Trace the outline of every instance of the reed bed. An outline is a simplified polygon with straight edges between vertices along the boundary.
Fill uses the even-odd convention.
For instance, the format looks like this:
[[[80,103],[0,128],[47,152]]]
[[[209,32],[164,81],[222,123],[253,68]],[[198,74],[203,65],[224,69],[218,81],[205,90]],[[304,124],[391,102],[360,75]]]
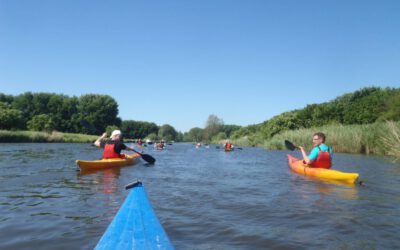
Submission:
[[[323,132],[326,136],[326,143],[333,148],[335,152],[361,154],[367,154],[388,155],[396,157],[398,160],[400,157],[400,122],[381,122],[367,125],[335,125],[306,129],[293,130],[283,132],[264,142],[262,146],[268,149],[285,149],[284,140],[292,141],[296,145],[301,145],[308,149],[312,149],[312,137],[315,132]]]
[[[384,148],[387,155],[392,156],[396,159],[396,161],[400,160],[400,124],[398,121],[397,123],[393,122],[387,122],[387,127],[386,125],[387,130],[381,135],[381,140]]]

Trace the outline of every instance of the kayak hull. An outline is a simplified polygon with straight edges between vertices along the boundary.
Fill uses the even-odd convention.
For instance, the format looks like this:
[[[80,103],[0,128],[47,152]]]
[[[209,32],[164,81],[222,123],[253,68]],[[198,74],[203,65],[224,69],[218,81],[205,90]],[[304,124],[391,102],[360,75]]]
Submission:
[[[138,182],[130,192],[122,205],[95,248],[96,250],[105,249],[174,249],[166,233],[160,223],[149,201],[142,183]]]
[[[348,173],[330,169],[318,168],[314,168],[310,167],[303,163],[303,161],[294,157],[290,155],[287,155],[290,168],[295,172],[299,174],[320,179],[332,181],[339,183],[352,184],[356,183],[357,179],[358,179],[359,175],[358,173]]]
[[[104,159],[91,161],[77,160],[76,159],[76,163],[81,170],[96,170],[117,167],[127,166],[136,164],[139,160],[140,159],[140,155],[135,153],[136,154],[128,154],[127,153],[126,158],[118,158]]]

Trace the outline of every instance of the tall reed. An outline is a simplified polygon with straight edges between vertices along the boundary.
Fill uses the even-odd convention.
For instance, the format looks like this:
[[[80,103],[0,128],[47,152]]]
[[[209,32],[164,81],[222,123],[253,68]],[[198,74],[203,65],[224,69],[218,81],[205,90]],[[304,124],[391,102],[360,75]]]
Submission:
[[[386,123],[387,130],[384,131],[381,136],[381,140],[386,153],[388,155],[395,157],[396,160],[400,160],[400,123],[398,122],[396,123],[390,121]]]
[[[307,129],[292,130],[283,132],[264,142],[263,146],[268,149],[284,149],[284,140],[291,140],[294,144],[303,146],[309,149],[312,147],[312,135],[316,132],[322,132],[326,134],[326,143],[332,147],[335,152],[350,153],[372,154],[398,156],[399,158],[400,152],[400,133],[399,122],[383,122],[365,125],[333,125]]]

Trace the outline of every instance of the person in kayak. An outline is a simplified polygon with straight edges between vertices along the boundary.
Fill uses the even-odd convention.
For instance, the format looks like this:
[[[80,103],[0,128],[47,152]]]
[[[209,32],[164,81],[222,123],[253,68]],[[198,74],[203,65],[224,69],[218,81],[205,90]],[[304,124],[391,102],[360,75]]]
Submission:
[[[111,135],[110,138],[112,140],[103,140],[107,137],[107,133],[103,133],[103,135],[97,139],[94,143],[95,146],[100,147],[104,149],[102,158],[104,159],[115,158],[125,158],[125,154],[121,154],[122,149],[123,150],[133,150],[133,148],[126,146],[122,141],[122,134],[120,130],[114,130]]]
[[[313,135],[313,144],[314,148],[313,148],[308,156],[307,155],[304,149],[304,147],[300,146],[299,147],[303,156],[303,161],[308,165],[311,167],[320,168],[324,168],[328,169],[331,168],[332,164],[332,149],[325,144],[325,139],[326,137],[324,133],[318,132]]]
[[[233,144],[231,143],[227,140],[225,144],[224,145],[224,149],[227,151],[233,150]]]
[[[137,140],[137,145],[140,147],[142,147],[143,142],[142,141],[140,138]]]

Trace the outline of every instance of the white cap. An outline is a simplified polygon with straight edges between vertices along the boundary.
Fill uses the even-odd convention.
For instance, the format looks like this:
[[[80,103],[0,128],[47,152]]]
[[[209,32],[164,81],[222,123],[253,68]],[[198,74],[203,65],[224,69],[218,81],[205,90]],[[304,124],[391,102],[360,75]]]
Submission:
[[[121,131],[119,130],[114,130],[111,135],[110,138],[111,138],[116,135],[120,135],[121,133]]]

